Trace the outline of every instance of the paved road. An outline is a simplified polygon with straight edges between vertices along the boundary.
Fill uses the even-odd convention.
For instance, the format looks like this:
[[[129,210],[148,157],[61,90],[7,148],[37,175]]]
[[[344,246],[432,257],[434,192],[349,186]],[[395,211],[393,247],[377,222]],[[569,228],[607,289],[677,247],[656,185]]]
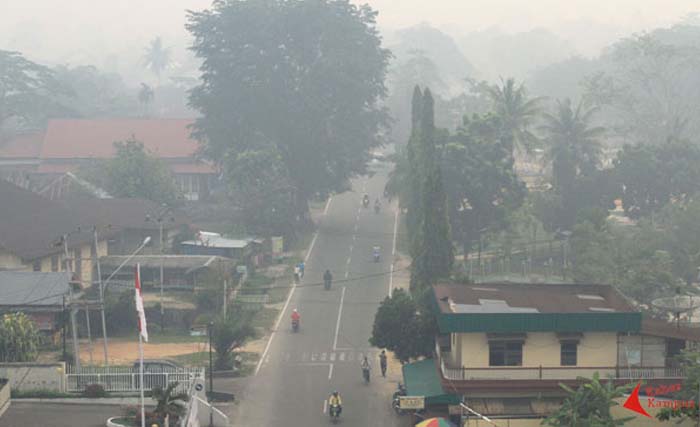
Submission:
[[[25,403],[13,401],[10,407],[0,419],[0,427],[103,427],[110,416],[119,416],[121,411],[119,406],[62,404],[32,403]]]
[[[361,207],[361,194],[366,191],[372,199],[382,194],[386,175],[382,172],[371,178],[360,179],[353,183],[354,191],[333,197],[329,204],[308,257],[305,278],[294,290],[261,361],[257,375],[251,378],[233,415],[232,425],[308,427],[329,425],[326,398],[331,391],[338,390],[343,397],[344,409],[341,424],[348,426],[397,426],[400,420],[390,409],[391,386],[378,375],[377,349],[371,348],[368,342],[375,313],[379,303],[390,291],[390,267],[395,225],[395,209],[385,206],[379,214]],[[359,364],[363,355],[368,355],[373,364],[372,382],[364,385]],[[300,333],[294,335],[289,329],[289,316],[293,308],[298,308],[302,316]],[[326,292],[320,284],[323,272],[328,268],[332,271],[334,278],[332,290]],[[372,262],[372,248],[376,244],[382,248],[381,263]]]

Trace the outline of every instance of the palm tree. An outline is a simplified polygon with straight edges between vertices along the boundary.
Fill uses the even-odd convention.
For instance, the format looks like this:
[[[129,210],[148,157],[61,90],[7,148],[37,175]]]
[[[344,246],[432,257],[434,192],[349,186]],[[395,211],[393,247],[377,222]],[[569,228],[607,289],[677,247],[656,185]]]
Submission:
[[[138,94],[138,100],[142,107],[142,115],[146,116],[148,112],[149,106],[153,101],[154,97],[154,91],[150,86],[145,83],[141,83],[141,88]]]
[[[536,137],[529,129],[534,119],[540,115],[541,111],[540,104],[543,98],[528,98],[526,90],[523,83],[517,85],[513,77],[503,81],[501,78],[501,85],[494,85],[487,88],[487,92],[493,104],[493,110],[502,121],[504,136],[510,139],[511,150],[530,152],[537,141]]]
[[[161,37],[155,37],[150,43],[146,50],[144,57],[144,62],[146,67],[157,76],[159,80],[162,72],[171,64],[171,56],[170,49],[163,46]]]
[[[575,179],[580,175],[587,175],[594,171],[599,164],[601,152],[600,143],[600,138],[606,130],[602,127],[592,125],[592,117],[597,112],[596,108],[586,109],[581,101],[574,109],[569,98],[557,101],[557,109],[555,115],[547,114],[543,116],[545,124],[541,127],[547,147],[545,158],[546,164],[552,166],[553,185],[560,195],[564,194],[573,187]]]
[[[170,384],[164,389],[159,386],[154,387],[152,393],[152,397],[156,402],[156,407],[153,412],[159,419],[163,420],[165,426],[167,426],[171,420],[177,422],[179,417],[183,416],[185,413],[185,406],[184,404],[189,398],[188,394],[183,392],[175,394],[175,390],[179,384],[178,381]]]

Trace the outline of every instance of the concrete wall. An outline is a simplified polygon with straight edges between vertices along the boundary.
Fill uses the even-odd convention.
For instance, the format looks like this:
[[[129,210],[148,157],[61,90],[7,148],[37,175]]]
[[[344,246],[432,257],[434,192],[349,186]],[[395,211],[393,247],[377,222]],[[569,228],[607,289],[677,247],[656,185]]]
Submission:
[[[48,390],[60,392],[65,392],[65,363],[61,362],[48,364],[30,363],[0,363],[0,378],[6,378],[12,390],[26,391],[33,390]]]
[[[590,332],[583,334],[578,346],[577,361],[577,366],[588,367],[615,367],[617,355],[616,332]],[[534,332],[528,334],[523,346],[523,367],[560,367],[560,340],[554,332]],[[489,367],[489,344],[485,333],[462,333],[453,341],[460,347],[452,351],[456,358],[461,352],[461,366],[469,368],[484,368]]]

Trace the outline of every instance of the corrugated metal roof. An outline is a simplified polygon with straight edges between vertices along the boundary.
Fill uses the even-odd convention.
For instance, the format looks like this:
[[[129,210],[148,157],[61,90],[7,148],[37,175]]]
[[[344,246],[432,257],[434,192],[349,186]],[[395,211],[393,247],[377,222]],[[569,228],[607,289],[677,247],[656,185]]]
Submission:
[[[0,307],[27,307],[62,306],[62,296],[68,294],[70,289],[69,281],[70,275],[65,272],[20,272],[0,271]]]

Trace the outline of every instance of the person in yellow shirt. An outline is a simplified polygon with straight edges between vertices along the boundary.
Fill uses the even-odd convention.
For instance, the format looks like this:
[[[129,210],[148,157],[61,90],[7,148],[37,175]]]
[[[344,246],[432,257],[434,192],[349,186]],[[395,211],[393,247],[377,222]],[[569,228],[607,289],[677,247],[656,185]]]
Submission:
[[[338,391],[334,391],[330,396],[329,399],[329,403],[331,414],[331,416],[334,416],[333,412],[335,407],[336,409],[337,407],[337,414],[335,414],[335,416],[339,416],[342,411],[342,400]]]

